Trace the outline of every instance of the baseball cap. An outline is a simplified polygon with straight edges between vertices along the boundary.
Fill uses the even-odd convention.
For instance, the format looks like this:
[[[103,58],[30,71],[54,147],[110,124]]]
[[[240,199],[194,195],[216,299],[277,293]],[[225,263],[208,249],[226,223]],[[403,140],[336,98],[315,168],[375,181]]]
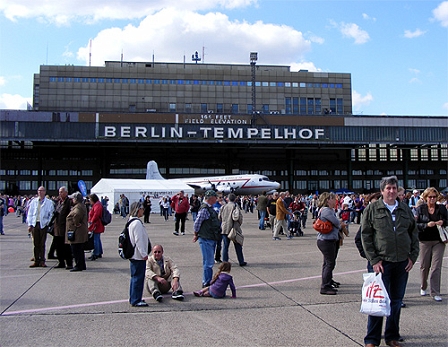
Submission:
[[[207,190],[204,195],[206,197],[214,196],[216,197],[217,195],[215,191],[213,190]]]
[[[413,192],[414,194],[420,192],[418,190],[414,189]]]
[[[82,194],[78,191],[79,192],[75,192],[67,197],[70,199],[74,199],[74,198],[78,201],[82,201],[83,199],[83,198]]]

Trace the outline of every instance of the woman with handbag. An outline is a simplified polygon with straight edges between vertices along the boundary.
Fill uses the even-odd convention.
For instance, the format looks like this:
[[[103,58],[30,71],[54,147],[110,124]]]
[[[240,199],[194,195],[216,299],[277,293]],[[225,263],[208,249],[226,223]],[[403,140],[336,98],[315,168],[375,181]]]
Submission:
[[[84,243],[88,240],[87,212],[85,204],[83,202],[83,197],[80,192],[76,192],[69,196],[71,200],[72,208],[66,219],[66,224],[65,243],[70,244],[75,263],[75,266],[69,271],[73,272],[86,270],[86,267],[84,251]]]
[[[242,234],[241,226],[243,222],[243,215],[240,208],[236,203],[236,194],[230,193],[228,197],[229,201],[228,203],[221,207],[218,217],[221,222],[223,246],[222,253],[222,260],[227,263],[229,259],[228,253],[230,241],[234,241],[233,242],[238,260],[240,266],[246,266],[248,262],[245,262],[242,248],[242,244],[239,243],[234,240],[230,240],[228,236],[232,229],[241,234]]]
[[[443,301],[440,295],[441,275],[442,263],[445,249],[445,245],[442,241],[439,234],[438,226],[447,226],[447,211],[444,205],[436,203],[440,196],[439,192],[433,187],[428,187],[420,197],[426,202],[417,207],[416,212],[416,217],[420,249],[421,296],[428,296],[428,275],[430,278],[430,295],[437,301]]]
[[[333,193],[324,192],[319,196],[318,207],[319,209],[318,218],[325,222],[328,221],[332,223],[333,227],[331,231],[325,234],[318,231],[317,240],[317,246],[323,255],[322,280],[320,294],[325,295],[337,295],[337,288],[340,284],[333,280],[333,271],[335,267],[337,255],[339,247],[339,232],[341,229],[341,224],[335,213],[336,195]]]

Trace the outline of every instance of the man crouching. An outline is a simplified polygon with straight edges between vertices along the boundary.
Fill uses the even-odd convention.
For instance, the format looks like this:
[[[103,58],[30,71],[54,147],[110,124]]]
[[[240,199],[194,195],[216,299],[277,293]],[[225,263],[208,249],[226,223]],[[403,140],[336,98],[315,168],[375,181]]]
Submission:
[[[163,255],[163,247],[160,245],[155,245],[152,250],[152,255],[148,258],[146,266],[146,275],[148,290],[156,301],[161,302],[163,298],[162,294],[168,293],[171,288],[173,292],[171,298],[178,300],[184,300],[183,291],[179,279],[180,274],[176,265],[172,260],[172,259]]]

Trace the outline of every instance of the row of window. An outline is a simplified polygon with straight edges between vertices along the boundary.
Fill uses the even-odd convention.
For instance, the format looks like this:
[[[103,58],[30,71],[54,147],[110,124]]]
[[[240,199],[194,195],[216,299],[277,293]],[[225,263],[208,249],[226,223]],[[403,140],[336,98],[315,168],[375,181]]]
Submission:
[[[60,169],[58,170],[42,170],[41,173],[42,176],[72,176],[76,177],[93,176],[93,170],[72,170]],[[0,169],[0,176],[6,176],[4,175],[13,176],[39,176],[39,170],[32,170],[24,169],[20,170],[12,169],[4,170],[6,169]]]
[[[49,77],[49,82],[63,82],[86,83],[103,83],[126,84],[152,84],[156,85],[160,84],[179,85],[204,85],[227,86],[237,86],[252,87],[252,81],[205,80],[161,79],[144,79],[122,78],[98,78],[76,77]],[[281,87],[304,88],[338,89],[343,88],[343,83],[316,83],[294,82],[262,82],[256,81],[254,86],[261,87]]]
[[[15,182],[18,186],[17,188],[21,191],[36,191],[40,185],[38,181],[33,181],[23,180],[21,181]],[[69,181],[47,181],[42,184],[46,188],[47,192],[52,192],[57,191],[61,186],[69,187]],[[3,180],[0,180],[0,191],[4,191],[7,190],[7,182]],[[84,181],[86,185],[87,190],[91,189],[93,185],[93,181]]]
[[[285,97],[285,105],[284,114],[322,114],[322,103],[321,98],[292,97]],[[240,109],[240,104],[231,104],[230,109],[226,110],[223,103],[217,103],[214,108],[210,108],[208,103],[200,103],[200,113],[207,113],[211,110],[216,113],[230,112],[232,114],[237,114],[245,111]],[[325,114],[343,114],[343,98],[330,98],[329,108],[325,108],[323,112]],[[185,103],[185,107],[184,110],[177,109],[177,103],[169,103],[168,108],[169,112],[176,112],[183,111],[187,113],[192,113],[193,108],[191,103]],[[260,112],[266,114],[271,113],[270,106],[269,104],[262,104]],[[252,104],[247,104],[246,107],[246,112],[250,114],[253,110]],[[135,105],[130,105],[130,112],[135,112],[136,110]],[[273,113],[281,113],[277,111],[272,111]]]
[[[294,176],[328,176],[332,175],[337,176],[343,176],[347,175],[347,170],[294,170]],[[352,176],[389,176],[394,175],[398,176],[403,175],[403,170],[389,170],[385,171],[377,170],[352,170]],[[421,169],[419,170],[408,170],[407,173],[409,175],[418,175],[423,176],[430,175],[434,175],[434,169]],[[439,172],[440,175],[447,175],[447,169],[440,169]]]
[[[378,148],[376,144],[372,144],[367,148],[351,149],[351,157],[352,161],[403,161],[403,150],[395,148],[387,148],[387,145],[381,143]],[[410,161],[448,161],[448,145],[444,144],[439,148],[414,148],[410,149]]]

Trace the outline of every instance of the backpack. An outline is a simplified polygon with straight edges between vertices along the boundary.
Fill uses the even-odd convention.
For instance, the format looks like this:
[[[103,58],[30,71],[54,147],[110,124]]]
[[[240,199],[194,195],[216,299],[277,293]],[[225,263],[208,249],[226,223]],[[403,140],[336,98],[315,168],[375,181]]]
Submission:
[[[135,245],[132,245],[131,241],[130,240],[129,229],[129,225],[134,221],[139,220],[140,219],[132,219],[127,222],[124,229],[123,230],[120,234],[118,240],[118,252],[119,254],[122,259],[131,259],[134,254],[135,249]]]
[[[112,215],[111,214],[105,206],[103,206],[101,218],[101,223],[105,226],[111,223],[112,219]]]

